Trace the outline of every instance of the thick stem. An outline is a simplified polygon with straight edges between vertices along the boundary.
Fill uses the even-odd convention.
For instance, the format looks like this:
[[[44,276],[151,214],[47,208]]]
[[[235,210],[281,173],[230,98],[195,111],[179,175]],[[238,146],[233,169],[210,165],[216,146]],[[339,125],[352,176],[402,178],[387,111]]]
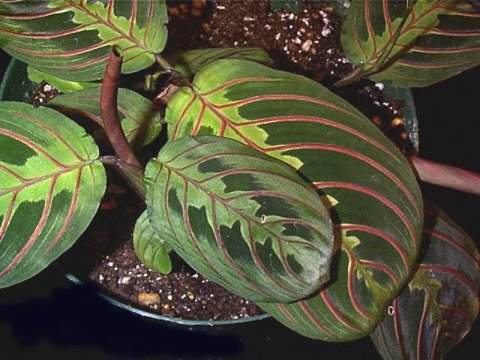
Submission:
[[[109,57],[104,76],[101,88],[101,98],[100,100],[101,116],[103,120],[105,132],[114,150],[121,162],[130,166],[137,168],[142,172],[142,167],[135,155],[122,129],[118,115],[118,107],[117,102],[118,90],[122,63],[122,59],[114,49]]]
[[[410,159],[413,166],[417,173],[417,176],[423,181],[428,183],[445,187],[473,194],[480,196],[480,174],[476,173],[452,166],[438,163],[420,158],[416,156],[411,156]]]

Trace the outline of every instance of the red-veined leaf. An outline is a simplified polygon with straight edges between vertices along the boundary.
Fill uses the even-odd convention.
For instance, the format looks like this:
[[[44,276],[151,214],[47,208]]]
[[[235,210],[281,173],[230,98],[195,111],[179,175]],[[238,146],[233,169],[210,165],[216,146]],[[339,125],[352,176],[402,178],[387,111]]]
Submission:
[[[149,162],[146,171],[148,218],[159,236],[163,238],[195,269],[229,290],[238,292],[252,300],[287,302],[300,299],[319,289],[330,277],[330,264],[334,249],[332,225],[327,210],[313,188],[298,175],[294,169],[283,163],[236,141],[219,137],[205,136],[196,138],[188,137],[167,143],[160,152],[158,158]]]
[[[384,360],[443,359],[449,350],[459,342],[468,332],[479,313],[480,273],[480,255],[472,239],[444,213],[436,208],[430,207],[426,213],[423,235],[425,252],[414,277],[403,291],[392,303],[385,319],[377,328],[371,337]]]
[[[274,70],[256,63],[240,60],[221,60],[202,69],[194,79],[192,88],[180,88],[169,103],[166,115],[170,138],[176,139],[186,135],[212,134],[235,139],[293,166],[302,176],[313,184],[330,208],[341,250],[334,269],[335,281],[323,291],[308,300],[285,305],[261,304],[265,309],[286,325],[307,336],[334,341],[353,339],[368,334],[381,319],[386,306],[406,282],[418,254],[423,215],[422,198],[414,175],[405,158],[387,138],[365,117],[345,101],[330,92],[319,84],[304,77]]]
[[[352,78],[364,75],[370,75],[372,79],[379,81],[389,80],[398,86],[427,86],[455,75],[480,63],[480,10],[469,1],[461,0],[448,0],[416,1],[408,0],[392,1],[384,0],[378,1],[367,0],[363,1],[354,1],[348,12],[342,35],[342,44],[349,57],[359,67]]]
[[[103,166],[98,159],[98,148],[86,132],[72,121],[56,111],[46,108],[35,109],[26,104],[11,102],[1,102],[0,107],[0,287],[7,287],[27,279],[41,271],[65,251],[72,246],[88,225],[95,214],[105,190],[105,175]]]
[[[124,0],[120,1],[108,0],[37,0],[33,2],[29,0],[12,1],[8,0],[0,0],[0,40],[4,49],[13,56],[41,70],[67,80],[82,81],[98,80],[102,78],[105,64],[113,46],[117,48],[124,59],[122,73],[133,73],[154,64],[156,54],[161,52],[165,46],[167,38],[167,13],[165,0]]]

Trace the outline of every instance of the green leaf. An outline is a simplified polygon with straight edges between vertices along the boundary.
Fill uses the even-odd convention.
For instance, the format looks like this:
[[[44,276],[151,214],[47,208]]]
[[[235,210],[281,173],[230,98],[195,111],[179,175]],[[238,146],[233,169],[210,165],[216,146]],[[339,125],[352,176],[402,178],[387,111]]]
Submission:
[[[145,98],[134,91],[121,88],[118,94],[118,108],[121,124],[128,141],[136,147],[143,147],[153,142],[159,136],[162,126],[162,117],[158,109],[154,107],[151,101]],[[48,106],[54,107],[61,111],[71,112],[86,116],[103,126],[103,122],[100,113],[100,85],[94,88],[88,89],[68,94],[61,95],[56,97],[48,103]]]
[[[186,77],[193,77],[201,68],[218,60],[223,59],[241,59],[253,61],[267,65],[272,65],[272,60],[265,50],[258,48],[211,48],[209,49],[200,49],[196,50],[182,51],[172,54],[168,59],[176,71]]]
[[[155,55],[164,49],[167,38],[167,12],[165,0],[125,0],[121,1],[77,0],[37,0],[33,6],[31,0],[0,1],[0,40],[5,42],[4,51],[41,71],[49,73],[66,80],[79,81],[101,80],[108,56],[113,46],[117,48],[124,59],[122,73],[132,73],[148,67],[154,63]]]
[[[300,1],[298,0],[271,0],[271,9],[272,11],[285,10],[296,11],[300,10]]]
[[[98,159],[98,148],[84,130],[72,121],[56,111],[46,108],[35,109],[23,103],[3,102],[0,105],[0,288],[10,286],[30,278],[42,270],[73,245],[89,224],[97,210],[105,190],[106,179],[103,166]]]
[[[330,263],[333,253],[333,232],[329,215],[322,202],[313,189],[289,166],[236,141],[215,137],[208,136],[195,138],[189,137],[167,143],[160,152],[158,158],[150,161],[146,169],[147,201],[150,222],[159,235],[165,238],[177,253],[199,272],[233,292],[254,300],[287,302],[307,296],[324,284],[330,277]]]
[[[221,60],[206,67],[196,75],[192,88],[180,88],[169,102],[166,114],[170,138],[175,139],[188,135],[212,134],[235,139],[291,165],[316,188],[330,208],[341,250],[334,271],[336,281],[322,292],[306,301],[287,305],[261,304],[264,308],[288,326],[309,337],[335,341],[347,340],[367,335],[381,319],[385,308],[406,282],[419,250],[423,215],[422,198],[416,179],[407,161],[394,145],[365,117],[345,101],[315,82],[303,77],[279,71],[251,62],[239,60]]]
[[[480,290],[480,255],[472,239],[444,213],[433,206],[426,213],[426,225],[423,233],[425,253],[415,275],[408,285],[392,303],[385,319],[377,328],[371,337],[377,349],[385,360],[443,359],[449,350],[462,340],[469,331],[479,312],[480,303],[478,295]]]
[[[147,211],[144,211],[137,221],[133,235],[133,242],[135,253],[143,264],[150,269],[166,275],[172,271],[172,263],[169,254],[171,249],[167,242],[158,235],[152,227],[148,218]]]
[[[427,86],[455,75],[480,63],[480,11],[469,2],[464,0],[442,0],[416,1],[408,0],[392,1],[380,0],[353,1],[343,28],[342,41],[343,47],[351,61],[359,67],[360,73],[356,76],[369,75],[373,80],[380,81],[389,80],[399,87]]]
[[[53,75],[37,70],[29,65],[27,68],[28,79],[33,82],[39,84],[44,81],[51,85],[63,93],[69,93],[78,91],[98,86],[98,84],[93,82],[78,82],[65,80]]]

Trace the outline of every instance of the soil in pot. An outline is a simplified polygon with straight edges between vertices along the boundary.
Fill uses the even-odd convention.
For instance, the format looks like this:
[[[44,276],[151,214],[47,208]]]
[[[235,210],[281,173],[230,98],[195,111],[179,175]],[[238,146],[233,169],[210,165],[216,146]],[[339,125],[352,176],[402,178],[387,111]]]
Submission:
[[[403,122],[403,102],[392,99],[384,93],[382,84],[365,80],[341,89],[336,89],[333,84],[352,70],[352,66],[341,51],[340,42],[341,19],[327,1],[303,1],[301,11],[294,13],[288,10],[270,11],[270,0],[219,0],[213,3],[202,1],[173,2],[170,7],[169,42],[167,52],[183,48],[220,47],[262,47],[270,53],[277,68],[303,74],[322,83],[348,100],[361,110],[395,142],[404,153],[412,150]],[[143,210],[141,202],[111,173],[111,183],[98,215],[85,235],[67,255],[66,262],[81,277],[89,279],[101,288],[128,303],[162,315],[189,320],[229,320],[246,319],[261,314],[260,310],[251,302],[231,294],[219,286],[207,280],[186,265],[179,258],[174,258],[174,271],[168,275],[162,275],[144,267],[138,260],[133,250],[131,238],[135,221]]]

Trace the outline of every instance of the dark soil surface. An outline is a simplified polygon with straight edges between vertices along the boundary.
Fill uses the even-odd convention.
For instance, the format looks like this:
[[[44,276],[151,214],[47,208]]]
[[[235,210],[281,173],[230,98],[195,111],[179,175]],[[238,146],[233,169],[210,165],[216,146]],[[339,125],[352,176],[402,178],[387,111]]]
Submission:
[[[353,72],[353,67],[344,54],[340,42],[342,19],[334,11],[328,1],[303,1],[301,9],[298,13],[288,10],[270,11],[270,0],[218,0],[214,2],[196,1],[174,1],[170,8],[169,39],[168,50],[211,47],[258,47],[267,50],[274,61],[274,66],[280,69],[298,73],[318,81],[346,99],[373,121],[404,152],[412,151],[403,122],[403,103],[391,98],[383,92],[384,84],[366,80],[341,88],[335,88],[334,83]]]
[[[82,238],[67,256],[65,263],[73,273],[83,279],[87,277],[101,288],[128,303],[148,309],[163,315],[185,319],[222,320],[234,320],[260,314],[260,310],[251,302],[233,295],[224,289],[200,275],[183,263],[180,259],[174,258],[174,271],[166,276],[146,268],[138,259],[133,249],[131,238],[136,220],[143,210],[139,199],[121,184],[121,180],[114,173],[109,173],[109,186],[98,215]],[[78,261],[80,255],[82,260]]]
[[[409,148],[403,122],[403,103],[390,99],[383,91],[383,84],[365,80],[341,89],[336,89],[333,84],[351,71],[352,66],[343,54],[340,45],[341,20],[324,1],[305,1],[301,10],[296,13],[284,10],[271,12],[268,0],[219,0],[214,3],[198,0],[188,1],[173,1],[170,7],[169,40],[167,51],[188,48],[219,47],[262,47],[270,53],[278,68],[303,74],[329,87],[361,110],[394,141],[405,151]],[[168,316],[196,320],[229,320],[249,317],[262,313],[253,303],[233,295],[192,270],[179,259],[174,259],[174,271],[168,275],[162,275],[144,267],[137,258],[133,250],[131,238],[135,221],[143,210],[139,199],[133,198],[117,179],[109,188],[99,214],[84,237],[69,254],[68,264],[78,264],[77,273],[89,278],[96,284],[128,302]],[[85,260],[78,261],[79,253],[88,258],[89,266],[85,274]]]

